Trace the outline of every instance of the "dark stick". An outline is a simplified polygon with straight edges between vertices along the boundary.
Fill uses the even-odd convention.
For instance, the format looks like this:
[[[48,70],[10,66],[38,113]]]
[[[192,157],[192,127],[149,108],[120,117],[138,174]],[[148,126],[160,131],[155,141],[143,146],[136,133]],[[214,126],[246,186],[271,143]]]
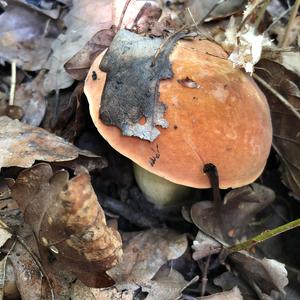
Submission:
[[[213,199],[215,206],[219,208],[223,205],[219,187],[219,179],[217,167],[211,163],[207,163],[209,164],[205,164],[203,168],[203,172],[207,175],[210,181],[213,192]]]
[[[146,228],[152,228],[157,227],[159,222],[156,220],[152,218],[147,216],[140,211],[134,209],[125,203],[116,199],[110,197],[102,194],[98,197],[101,199],[100,202],[101,206],[106,209],[110,210],[112,212],[121,216],[127,220],[131,223],[139,227]]]

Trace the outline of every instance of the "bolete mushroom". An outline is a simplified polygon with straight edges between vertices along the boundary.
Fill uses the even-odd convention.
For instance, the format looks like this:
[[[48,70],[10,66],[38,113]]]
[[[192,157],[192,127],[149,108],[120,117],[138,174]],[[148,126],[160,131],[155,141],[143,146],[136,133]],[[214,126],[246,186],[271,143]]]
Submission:
[[[164,206],[173,203],[179,196],[186,195],[185,187],[202,188],[210,187],[209,179],[203,171],[203,166],[208,163],[214,164],[219,171],[220,188],[234,188],[246,185],[256,180],[263,170],[270,151],[272,136],[272,129],[269,108],[265,97],[252,78],[240,70],[233,67],[231,62],[227,60],[227,53],[218,45],[208,40],[179,40],[169,56],[174,78],[159,81],[159,101],[165,104],[167,108],[164,116],[168,123],[168,128],[158,128],[161,134],[152,142],[135,137],[123,136],[119,128],[105,125],[99,118],[102,92],[106,81],[106,74],[98,68],[104,53],[98,56],[91,67],[86,79],[84,90],[88,100],[92,119],[99,132],[108,142],[112,147],[135,163],[135,173],[138,184],[147,197],[156,204]],[[165,196],[163,189],[167,192]]]

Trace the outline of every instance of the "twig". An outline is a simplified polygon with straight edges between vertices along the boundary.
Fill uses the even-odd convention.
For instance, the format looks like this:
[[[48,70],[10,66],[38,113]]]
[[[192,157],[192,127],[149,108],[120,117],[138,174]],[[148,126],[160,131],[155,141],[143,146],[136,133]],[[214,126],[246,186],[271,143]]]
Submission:
[[[192,13],[189,7],[188,6],[187,10],[189,14],[196,29],[199,35],[200,35],[200,30],[197,23],[196,22]]]
[[[294,23],[295,19],[297,15],[300,4],[300,0],[296,0],[292,9],[292,12],[290,17],[289,20],[288,24],[285,31],[284,37],[280,45],[281,48],[284,48],[288,46],[288,42],[290,34],[291,29]]]
[[[244,242],[231,246],[225,250],[230,252],[228,253],[237,252],[243,250],[247,250],[255,245],[256,245],[267,240],[280,234],[300,226],[300,218],[293,221],[278,227],[271,230],[267,230],[256,236],[251,238]]]
[[[208,273],[209,266],[211,257],[211,255],[209,255],[206,260],[204,266],[204,267],[202,271],[202,278],[201,283],[202,281],[201,292],[201,297],[203,297],[205,295],[208,279],[207,277]]]
[[[197,29],[205,20],[218,6],[228,0],[219,0],[216,4],[212,6],[212,7],[204,17],[196,23],[190,26],[189,25],[185,25],[180,28],[172,34],[169,36],[168,36],[166,40],[162,42],[162,43],[158,49],[153,57],[151,65],[153,67],[155,64],[159,55],[162,51],[163,49],[170,40],[178,34],[186,30],[188,31],[195,27]]]
[[[129,5],[131,1],[132,0],[126,0],[126,2],[122,11],[120,18],[119,23],[117,27],[117,31],[119,31],[122,25],[124,18],[126,12]]]
[[[257,30],[265,14],[265,12],[271,0],[266,0],[265,2],[260,9],[257,15],[255,23],[255,27]]]
[[[289,8],[276,18],[267,28],[264,32],[265,33],[267,33],[277,22],[290,12],[292,8],[290,6]]]
[[[294,106],[290,104],[288,100],[279,93],[273,88],[263,79],[261,77],[254,73],[253,75],[253,79],[254,78],[266,88],[281,101],[281,103],[285,105],[297,118],[298,119],[300,120],[300,113],[296,110]]]
[[[152,68],[155,65],[159,55],[162,51],[163,49],[170,40],[178,34],[182,32],[187,29],[188,29],[188,26],[186,25],[184,25],[172,34],[165,39],[160,45],[152,59],[151,66]]]
[[[100,196],[101,202],[101,206],[121,216],[127,220],[131,223],[139,227],[146,228],[153,228],[158,226],[159,222],[150,216],[148,216],[142,212],[138,210],[135,210],[127,204],[123,202],[108,196],[101,194]]]
[[[10,90],[9,105],[13,105],[14,103],[15,92],[16,84],[16,62],[14,59],[11,64],[11,83]]]

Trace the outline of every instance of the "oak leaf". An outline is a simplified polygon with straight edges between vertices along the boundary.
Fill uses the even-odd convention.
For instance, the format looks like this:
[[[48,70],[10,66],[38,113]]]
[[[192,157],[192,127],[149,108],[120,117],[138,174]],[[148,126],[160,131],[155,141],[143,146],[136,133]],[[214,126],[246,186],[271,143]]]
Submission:
[[[36,165],[29,169],[24,170],[20,173],[12,190],[12,196],[17,202],[23,214],[25,222],[31,226],[40,245],[48,248],[63,266],[76,274],[79,279],[91,286],[102,287],[111,285],[113,281],[106,275],[105,271],[116,265],[122,254],[122,242],[118,231],[107,225],[104,213],[99,203],[92,187],[90,177],[86,170],[82,168],[76,176],[70,179],[67,171],[63,170],[53,173],[49,164],[43,163]]]

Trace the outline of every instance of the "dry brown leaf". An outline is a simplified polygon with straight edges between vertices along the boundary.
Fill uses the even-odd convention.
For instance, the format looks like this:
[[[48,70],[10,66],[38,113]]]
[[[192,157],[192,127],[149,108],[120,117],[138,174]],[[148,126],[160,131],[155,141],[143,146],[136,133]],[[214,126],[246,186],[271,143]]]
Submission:
[[[284,287],[288,285],[287,271],[285,265],[275,260],[266,258],[260,259],[255,258],[243,251],[230,254],[229,258],[234,269],[238,271],[242,278],[246,279],[248,283],[252,284],[254,283],[258,286],[262,293],[269,295],[274,291],[284,293]]]
[[[22,84],[17,87],[14,100],[14,104],[22,107],[24,115],[21,120],[25,123],[35,126],[39,126],[44,116],[46,109],[46,98],[47,93],[45,91],[43,87],[43,82],[45,77],[44,72],[40,72],[33,80]]]
[[[254,290],[252,290],[250,286],[241,278],[238,273],[228,271],[223,273],[214,279],[213,282],[215,285],[221,287],[223,291],[228,291],[234,288],[234,287],[238,287],[241,292],[241,293],[245,299],[250,300],[256,300],[257,298]]]
[[[65,266],[60,263],[48,252],[47,248],[43,247],[43,250],[46,249],[45,253],[41,252],[42,256],[39,256],[39,251],[36,239],[33,234],[30,226],[26,224],[21,216],[19,209],[1,211],[2,217],[9,226],[11,230],[18,234],[17,241],[9,257],[13,267],[14,276],[13,276],[21,295],[18,299],[21,298],[24,300],[43,299],[52,299],[50,293],[50,286],[46,279],[46,275],[52,284],[52,291],[56,297],[55,299],[69,299],[71,284],[76,280],[75,276],[66,270]],[[42,258],[43,265],[41,269],[41,262],[40,258]],[[8,251],[11,245],[7,245],[7,249]],[[10,287],[13,288],[13,282],[11,282]],[[10,289],[12,293],[14,291]],[[22,243],[19,242],[21,239]]]
[[[299,76],[300,76],[300,56],[299,52],[282,52],[279,61],[282,65]]]
[[[238,288],[236,287],[235,286],[232,290],[219,293],[214,294],[212,295],[199,298],[197,299],[210,300],[243,300],[243,298]]]
[[[6,297],[3,299],[20,299],[20,295],[16,285],[16,280],[13,268],[11,262],[7,259],[5,258],[0,261],[1,277],[1,278],[5,278],[4,286],[3,287],[1,283],[0,292],[0,296],[1,300],[2,300],[1,296],[2,296]]]
[[[20,173],[12,190],[12,196],[18,203],[23,214],[25,221],[30,224],[40,244],[48,248],[62,264],[66,268],[75,273],[77,277],[89,285],[97,287],[104,287],[110,285],[113,281],[105,274],[106,270],[114,266],[119,260],[122,254],[122,242],[118,231],[107,226],[104,213],[91,186],[90,177],[85,170],[81,170],[77,176],[69,180],[68,172],[62,170],[54,174],[49,164],[41,163]]]
[[[9,259],[12,265],[14,271],[14,275],[16,282],[17,287],[20,293],[22,300],[45,299],[50,299],[49,286],[46,284],[43,288],[43,276],[40,269],[36,263],[30,253],[37,253],[37,249],[35,240],[28,225],[21,225],[23,220],[20,220],[20,213],[16,218],[13,222],[17,222],[18,226],[22,226],[21,233],[22,239],[26,244],[25,248],[21,243],[17,242],[11,252]],[[6,213],[6,217],[14,219],[14,216],[7,212]],[[9,222],[12,220],[8,220]]]
[[[0,167],[8,167],[13,166],[26,167],[30,167],[36,160],[52,162],[61,162],[74,160],[80,155],[97,158],[97,156],[87,151],[81,150],[57,136],[52,134],[41,128],[31,126],[4,116],[0,118]]]
[[[273,130],[273,144],[274,148],[282,162],[282,179],[285,185],[287,185],[298,198],[300,198],[300,123],[298,118],[267,89],[263,87],[261,87],[266,95],[271,109]],[[256,73],[267,82],[270,86],[287,99],[292,106],[299,111],[300,107],[300,77],[283,66],[275,62],[264,59],[258,63]],[[300,70],[300,65],[294,65]]]
[[[233,243],[244,235],[249,222],[257,213],[261,211],[275,199],[275,193],[270,189],[262,185],[254,183],[254,184],[230,191],[224,198],[224,202],[218,215],[212,202],[208,201],[202,201],[194,204],[191,209],[191,217],[195,225],[204,232],[228,243]],[[208,245],[211,245],[210,241],[208,241]]]
[[[106,289],[98,289],[90,288],[84,285],[79,281],[77,280],[72,286],[72,291],[70,297],[73,300],[113,300],[133,300],[133,296],[134,298],[133,292],[129,291],[120,291],[120,292],[114,287]]]
[[[125,246],[124,249],[123,261],[118,265],[107,272],[116,282],[120,287],[123,284],[134,284],[143,285],[148,283],[157,272],[163,264],[170,260],[175,259],[183,255],[187,247],[187,239],[185,235],[176,233],[173,231],[166,229],[152,229],[137,234],[131,238]]]
[[[221,18],[225,18],[243,10],[244,7],[247,2],[246,0],[234,0],[222,2],[218,0],[204,0],[200,1],[195,0],[188,1],[189,5],[189,9],[191,14],[196,22],[200,21],[207,15],[206,21],[210,21],[217,20]],[[193,24],[194,23],[189,13],[186,11],[186,17],[189,22]],[[220,3],[207,17],[208,12],[219,2]]]
[[[4,13],[0,15],[0,57],[1,57],[8,61],[15,60],[18,66],[23,67],[21,69],[33,71],[41,69],[47,60],[51,50],[51,43],[58,34],[58,30],[52,21],[48,25],[48,18],[44,15],[38,13],[34,13],[27,5],[13,1],[9,1]]]
[[[112,9],[112,4],[110,0],[97,0],[93,1],[85,0],[74,0],[72,8],[69,13],[65,16],[64,20],[67,30],[57,38],[57,39],[52,45],[53,52],[45,67],[50,70],[46,77],[44,84],[45,89],[48,91],[63,89],[69,87],[73,82],[73,78],[68,75],[64,68],[64,64],[80,50],[84,47],[87,42],[100,30],[110,28],[113,22]]]
[[[142,8],[148,1],[149,4],[149,1],[145,0],[131,0],[126,10],[126,12],[122,21],[121,28],[131,28],[137,16]],[[113,23],[114,25],[118,25],[120,21],[121,17],[126,1],[122,0],[112,0],[113,8]],[[152,1],[152,5],[155,5],[154,1]]]
[[[48,105],[46,114],[42,124],[43,128],[60,136],[70,142],[74,142],[74,141],[81,131],[85,126],[87,121],[85,117],[84,110],[85,99],[83,96],[82,98],[84,82],[79,82],[73,90],[68,90],[70,89],[60,91],[59,96],[59,103],[55,102],[57,101],[56,95],[52,95],[48,97],[48,103],[51,105]]]
[[[167,272],[161,272],[161,270],[155,275],[155,279],[151,280],[147,285],[142,287],[143,291],[148,293],[146,300],[154,300],[158,299],[171,300],[178,299],[182,294],[182,290],[186,287],[188,283],[180,273],[173,269],[168,269]]]
[[[78,80],[82,80],[85,78],[90,67],[95,58],[105,49],[110,45],[115,33],[114,29],[103,29],[95,34],[79,52],[74,55],[71,59],[66,62],[64,66],[66,70],[73,79]]]

